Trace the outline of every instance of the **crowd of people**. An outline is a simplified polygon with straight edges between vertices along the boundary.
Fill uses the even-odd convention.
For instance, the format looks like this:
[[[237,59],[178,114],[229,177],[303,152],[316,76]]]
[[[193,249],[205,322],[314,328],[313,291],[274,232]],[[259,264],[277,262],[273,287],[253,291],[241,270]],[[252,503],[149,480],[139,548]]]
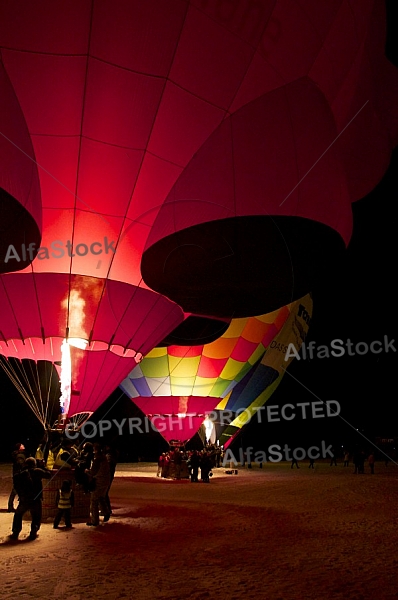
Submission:
[[[70,478],[63,481],[57,493],[55,503],[56,513],[53,526],[57,529],[63,519],[66,527],[72,527],[72,511],[74,503],[74,492],[72,488],[79,489],[84,493],[90,495],[90,519],[86,526],[99,526],[100,511],[104,522],[108,522],[112,514],[112,509],[109,494],[116,468],[118,455],[110,446],[103,447],[98,443],[85,442],[80,448],[70,440],[60,438],[57,443],[47,439],[43,439],[33,456],[28,456],[25,446],[21,443],[17,443],[12,454],[12,466],[13,484],[8,501],[8,512],[14,513],[11,538],[17,540],[22,529],[22,521],[25,514],[31,512],[31,527],[29,539],[36,539],[42,521],[43,479],[53,478],[60,469],[70,472]],[[19,505],[14,507],[16,497]]]
[[[365,463],[367,462],[369,467],[370,473],[374,475],[375,463],[375,454],[371,451],[368,453],[361,449],[357,449],[352,453],[348,450],[344,450],[340,456],[334,448],[330,462],[330,466],[338,466],[338,460],[343,460],[343,467],[349,467],[352,461],[354,468],[353,474],[365,474]],[[291,470],[295,466],[299,469],[299,461],[294,456],[291,461]],[[313,458],[309,458],[308,468],[314,469],[315,459]],[[388,462],[386,459],[385,463],[387,467]]]
[[[74,499],[74,489],[90,495],[90,519],[86,526],[94,527],[99,525],[100,513],[106,523],[113,514],[109,494],[115,473],[119,454],[109,446],[102,447],[99,443],[84,442],[80,447],[67,438],[61,438],[56,441],[44,438],[37,449],[34,456],[29,456],[23,443],[17,443],[12,454],[12,466],[13,484],[8,501],[8,512],[14,513],[11,539],[17,539],[22,529],[22,521],[25,514],[29,511],[31,515],[31,527],[29,539],[35,539],[40,528],[42,516],[43,479],[50,479],[61,469],[70,472],[70,478],[63,480],[57,494],[55,504],[56,511],[53,527],[57,529],[63,519],[66,528],[72,527]],[[209,484],[213,469],[223,466],[224,453],[223,448],[209,443],[201,450],[187,450],[182,446],[175,445],[158,457],[157,477],[176,479],[189,479],[193,483],[201,482]],[[375,457],[373,452],[367,453],[363,450],[355,450],[354,452],[344,451],[341,455],[344,467],[349,467],[353,461],[355,475],[365,472],[366,460],[372,475],[375,471]],[[337,465],[338,454],[334,449],[330,466]],[[299,467],[297,459],[292,458],[291,467]],[[314,459],[310,459],[308,468],[314,468]],[[14,507],[16,497],[19,505]]]
[[[177,446],[173,447],[167,452],[162,453],[159,457],[158,462],[157,476],[165,478],[178,479],[189,478],[192,483],[200,482],[209,483],[212,475],[212,469],[221,466],[223,458],[223,452],[222,448],[208,443],[202,450],[191,450],[187,451],[182,447]]]

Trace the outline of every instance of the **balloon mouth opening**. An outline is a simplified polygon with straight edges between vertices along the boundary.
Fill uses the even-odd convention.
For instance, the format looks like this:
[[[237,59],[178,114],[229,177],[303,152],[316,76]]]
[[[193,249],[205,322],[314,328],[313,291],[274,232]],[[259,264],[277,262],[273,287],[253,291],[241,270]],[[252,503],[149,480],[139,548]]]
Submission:
[[[197,318],[201,315],[212,315],[213,319],[243,318],[270,313],[305,296],[322,280],[334,272],[340,261],[345,255],[346,246],[343,238],[337,229],[322,222],[303,217],[279,215],[251,215],[204,222],[172,233],[162,238],[144,251],[141,262],[142,277],[147,286],[170,299]],[[178,327],[177,333],[190,337],[185,324]],[[215,322],[209,332],[220,331],[220,326]],[[202,325],[199,320],[195,325],[199,332]]]

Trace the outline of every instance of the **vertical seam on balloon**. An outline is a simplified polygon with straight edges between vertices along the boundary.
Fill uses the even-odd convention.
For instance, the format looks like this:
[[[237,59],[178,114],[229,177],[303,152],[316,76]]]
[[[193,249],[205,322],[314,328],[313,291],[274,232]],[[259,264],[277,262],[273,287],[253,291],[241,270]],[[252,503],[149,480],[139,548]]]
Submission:
[[[338,8],[336,12],[334,17],[329,24],[327,31],[324,36],[321,35],[317,28],[314,24],[305,8],[301,5],[300,0],[298,0],[298,4],[312,26],[318,35],[320,39],[321,43],[320,47],[327,56],[330,57],[329,53],[325,48],[325,42],[330,33],[331,30],[334,26],[338,15],[341,9],[344,4],[345,0],[341,0],[341,3]],[[314,66],[319,57],[319,50],[307,72],[307,76],[313,81],[309,74]]]
[[[147,138],[146,147],[142,149],[142,157],[132,189],[130,196],[130,199],[127,205],[124,216],[123,215],[120,231],[115,246],[116,251],[121,240],[123,227],[126,221],[128,212],[130,207],[133,196],[143,164],[146,153],[146,149],[155,123],[158,111],[168,80],[168,75],[164,79],[163,89],[160,96],[157,108],[154,113],[154,117],[150,131]],[[129,302],[130,304],[134,298],[143,280],[141,276],[139,283],[135,287],[132,297]],[[111,258],[106,277],[108,280],[115,255]],[[188,7],[181,27],[180,36],[183,28],[188,8]],[[110,301],[110,307],[115,317],[111,300]],[[170,72],[173,58],[170,63],[169,72]],[[98,308],[94,322],[95,323],[98,313]],[[177,42],[174,55],[178,46],[178,42]]]
[[[110,412],[117,404],[124,394],[124,392],[122,392],[122,393],[113,403],[101,418],[103,420],[105,419]],[[117,361],[119,364],[121,360],[124,360],[123,357],[118,357]],[[108,382],[109,380],[110,374],[107,379]],[[91,396],[92,392],[91,390],[89,398]],[[98,380],[98,376],[96,380],[97,382]]]
[[[146,154],[148,145],[156,120],[166,87],[169,80],[169,76],[177,50],[189,9],[189,4],[187,4],[179,35],[172,58],[171,58],[167,75],[163,78],[164,82],[163,88],[160,95],[157,107],[154,113],[153,121],[148,135],[145,148],[143,148],[142,156],[135,180],[131,192],[129,201],[126,208],[125,213],[122,219],[121,225],[117,240],[115,244],[115,248],[116,250],[110,261],[106,278],[108,279],[116,252],[122,236],[122,232],[127,219],[127,215],[131,204],[136,187]],[[134,298],[143,280],[142,275],[139,282],[135,287],[132,297],[129,302],[129,305]],[[111,298],[110,301],[110,307],[114,315],[112,304]]]
[[[259,53],[262,58],[266,59],[259,51],[259,46],[261,42],[273,15],[276,3],[276,0],[274,0],[274,6],[270,12],[269,17],[266,23],[265,23],[257,44],[258,45],[253,45],[246,42],[247,45],[252,48],[253,52],[250,60],[247,65],[245,72],[241,78],[235,92],[232,97],[226,110],[227,115],[233,114],[230,109],[237,96],[239,92],[250,68],[257,53]],[[236,36],[241,40],[240,36]],[[225,30],[229,31],[226,27]]]
[[[95,382],[91,387],[90,392],[87,397],[86,404],[90,399],[94,391],[96,385],[102,372],[102,367],[104,363],[106,356],[106,351],[101,354],[102,363],[101,366],[98,370]],[[86,378],[88,368],[88,364],[90,360],[92,354],[88,352],[86,358],[85,362],[83,380],[81,385],[81,389],[83,389]],[[81,398],[81,394],[79,397],[78,406],[80,408]],[[79,412],[82,412],[81,408]],[[108,377],[109,380],[109,374]]]
[[[72,226],[72,238],[71,242],[73,246],[75,235],[75,230],[77,207],[77,197],[79,182],[80,165],[81,157],[83,133],[84,119],[86,103],[86,96],[88,81],[88,75],[90,56],[91,37],[92,33],[94,8],[94,0],[91,0],[90,21],[89,32],[87,42],[86,67],[82,101],[82,107],[80,124],[79,145],[77,161],[76,176],[75,186],[74,203]],[[69,274],[69,288],[67,302],[67,328],[69,327],[70,299],[72,280],[72,272],[73,256],[70,257]],[[102,294],[99,303],[100,304],[102,298]]]

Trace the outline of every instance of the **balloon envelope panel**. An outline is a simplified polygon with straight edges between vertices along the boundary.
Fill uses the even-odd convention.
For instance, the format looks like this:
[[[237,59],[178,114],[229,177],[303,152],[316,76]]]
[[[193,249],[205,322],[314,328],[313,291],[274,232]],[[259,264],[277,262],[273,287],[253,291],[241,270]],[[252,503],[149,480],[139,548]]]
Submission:
[[[291,311],[291,306],[286,306],[270,314],[233,320],[225,333],[217,340],[207,345],[186,347],[180,346],[171,346],[167,348],[154,348],[131,372],[119,387],[147,414],[173,415],[184,422],[186,412],[193,418],[196,410],[200,415],[198,427],[207,414],[213,410],[222,398],[226,397],[253,367],[279,332],[283,329]],[[175,437],[175,432],[168,427],[173,424],[165,419],[160,432],[166,438]],[[181,399],[189,403],[189,410],[184,408]],[[196,430],[192,426],[188,429],[192,435]],[[192,422],[197,426],[197,418]]]

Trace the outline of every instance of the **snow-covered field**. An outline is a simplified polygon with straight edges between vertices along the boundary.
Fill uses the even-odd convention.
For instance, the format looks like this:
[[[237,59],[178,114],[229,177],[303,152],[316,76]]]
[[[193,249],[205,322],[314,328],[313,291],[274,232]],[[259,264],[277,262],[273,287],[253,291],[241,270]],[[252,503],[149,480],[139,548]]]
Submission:
[[[37,541],[25,541],[30,526],[26,520],[19,542],[8,541],[13,516],[5,511],[11,484],[11,465],[0,465],[0,526],[1,598],[17,600],[33,598],[63,600],[120,599],[205,600],[299,600],[303,599],[324,600],[390,600],[398,598],[398,465],[378,463],[372,476],[367,465],[365,474],[354,475],[353,467],[333,466],[319,462],[312,471],[305,462],[293,471],[288,463],[266,464],[263,469],[239,467],[239,475],[225,475],[225,468],[215,469],[210,484],[170,481],[156,478],[156,466],[147,464],[119,464],[111,492],[113,515],[109,522],[96,528],[87,527],[84,522],[76,522],[71,530],[54,530],[51,523],[43,522]]]

